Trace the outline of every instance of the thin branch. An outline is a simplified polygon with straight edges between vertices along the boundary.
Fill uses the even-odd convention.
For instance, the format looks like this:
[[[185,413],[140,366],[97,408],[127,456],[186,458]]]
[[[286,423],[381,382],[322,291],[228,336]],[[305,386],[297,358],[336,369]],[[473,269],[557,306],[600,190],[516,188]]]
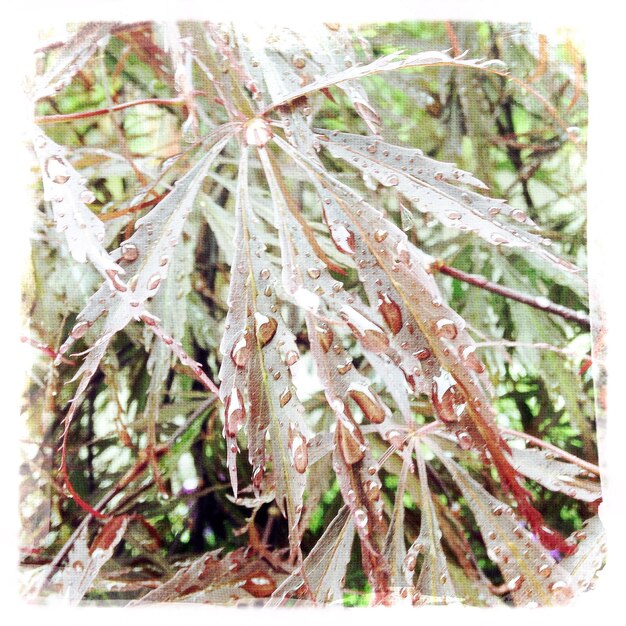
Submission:
[[[453,267],[448,266],[443,262],[438,260],[430,265],[431,269],[436,270],[441,273],[507,298],[523,303],[539,310],[553,314],[578,324],[590,331],[590,318],[585,312],[575,311],[564,306],[554,303],[542,296],[535,296],[523,293],[490,281],[482,276],[468,273]]]
[[[109,107],[86,111],[82,111],[68,114],[41,116],[35,118],[35,123],[39,125],[66,122],[78,119],[82,119],[104,115],[131,107],[147,104],[174,106],[185,106],[185,100],[178,98],[169,99],[159,98],[147,98],[143,99],[122,103]]]

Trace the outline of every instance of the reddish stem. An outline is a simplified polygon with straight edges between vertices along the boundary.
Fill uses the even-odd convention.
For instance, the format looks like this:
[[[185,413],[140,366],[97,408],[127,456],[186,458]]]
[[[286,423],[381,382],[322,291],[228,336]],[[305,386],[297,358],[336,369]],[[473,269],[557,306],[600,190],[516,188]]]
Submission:
[[[541,298],[520,292],[504,286],[491,282],[480,275],[470,274],[456,268],[451,267],[440,261],[436,261],[429,267],[441,273],[505,297],[528,305],[534,308],[556,315],[580,325],[587,329],[590,329],[590,320],[588,315],[584,312],[576,311],[550,301],[545,298]]]

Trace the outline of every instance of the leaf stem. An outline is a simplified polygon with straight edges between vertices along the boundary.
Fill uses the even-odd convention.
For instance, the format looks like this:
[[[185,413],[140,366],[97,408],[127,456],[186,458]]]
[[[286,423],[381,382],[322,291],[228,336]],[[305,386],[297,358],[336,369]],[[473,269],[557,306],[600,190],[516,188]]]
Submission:
[[[438,260],[430,265],[431,269],[499,295],[561,317],[565,319],[576,323],[588,330],[590,329],[590,320],[588,315],[581,311],[576,311],[550,301],[546,298],[534,296],[494,283],[479,275],[471,274],[447,265],[442,261]]]

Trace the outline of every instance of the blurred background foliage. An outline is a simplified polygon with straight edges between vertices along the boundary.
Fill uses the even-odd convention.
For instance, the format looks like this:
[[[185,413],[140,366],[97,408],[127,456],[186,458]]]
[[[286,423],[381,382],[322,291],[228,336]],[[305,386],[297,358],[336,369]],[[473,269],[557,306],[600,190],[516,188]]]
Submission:
[[[518,82],[467,69],[404,70],[361,80],[383,121],[382,139],[423,150],[425,154],[471,171],[489,186],[491,197],[505,198],[542,226],[556,253],[586,268],[585,141],[587,110],[584,53],[576,34],[565,31],[539,34],[526,24],[402,22],[360,26],[364,59],[394,51],[469,50],[469,57],[501,58]],[[248,545],[248,535],[239,533],[249,512],[231,502],[220,409],[191,378],[174,366],[166,380],[157,418],[157,440],[163,449],[157,463],[167,493],[157,489],[145,453],[152,416],[144,394],[150,382],[148,340],[133,323],[118,335],[90,386],[79,418],[72,425],[69,444],[73,485],[91,502],[97,502],[121,480],[135,479],[110,501],[109,511],[140,513],[159,532],[161,547],[139,526],[132,526],[108,567],[111,579],[128,581],[163,577],[174,560],[220,547],[227,551]],[[440,288],[484,346],[480,350],[496,390],[500,424],[539,437],[590,462],[596,462],[593,385],[585,359],[592,341],[589,332],[576,324],[440,274]],[[52,140],[67,147],[70,160],[97,196],[91,207],[106,222],[108,246],[115,247],[141,212],[127,210],[136,195],[172,165],[170,159],[187,149],[184,106],[166,101],[44,126]],[[188,224],[172,278],[163,291],[164,314],[180,329],[184,347],[216,377],[232,255],[234,181],[237,169],[233,153],[226,150],[203,187],[194,218]],[[24,395],[24,437],[20,512],[23,522],[21,561],[27,576],[52,560],[86,514],[65,495],[59,476],[57,446],[65,407],[75,391],[75,384],[63,384],[75,366],[66,363],[55,369],[46,353],[33,350],[33,370]],[[36,117],[84,112],[144,98],[176,99],[173,74],[158,33],[148,24],[115,32],[68,85],[37,103]],[[578,310],[588,310],[587,290],[567,273],[557,273],[535,257],[488,245],[470,234],[449,230],[426,214],[411,213],[383,188],[377,190],[377,204],[427,253],[459,269]],[[100,283],[93,268],[72,262],[36,183],[31,263],[25,274],[23,309],[30,339],[57,349],[71,329],[76,315]],[[590,514],[586,504],[531,484],[546,523],[566,535],[578,529]],[[309,526],[302,545],[306,554],[343,502],[329,466],[328,480],[312,484],[317,504],[305,510]],[[314,126],[363,134],[367,130],[342,93],[334,91],[334,102],[320,94],[312,99]],[[311,420],[328,421],[310,360],[304,358],[296,383]],[[257,512],[255,522],[265,542],[286,546],[286,525],[272,503]],[[202,89],[200,129],[203,134],[226,119],[207,81]],[[355,555],[346,579],[346,604],[361,604],[368,587]],[[471,514],[450,495],[444,479],[436,488],[452,523]],[[399,466],[390,463],[383,469],[386,509],[391,511]],[[365,194],[373,194],[375,183],[346,168],[339,176]],[[477,536],[467,535],[480,564],[498,582],[498,569],[491,566]],[[416,535],[419,528],[419,510],[407,496],[406,525]],[[134,597],[130,588],[91,593],[92,599]],[[44,48],[36,57],[41,70],[53,63],[55,48]],[[428,406],[415,406],[416,421],[429,421]],[[165,174],[165,181],[176,178],[176,163]],[[486,484],[498,489],[490,475],[483,475]],[[181,31],[193,32],[194,24],[181,24]],[[314,204],[303,190],[301,202]],[[256,200],[269,206],[268,195]]]

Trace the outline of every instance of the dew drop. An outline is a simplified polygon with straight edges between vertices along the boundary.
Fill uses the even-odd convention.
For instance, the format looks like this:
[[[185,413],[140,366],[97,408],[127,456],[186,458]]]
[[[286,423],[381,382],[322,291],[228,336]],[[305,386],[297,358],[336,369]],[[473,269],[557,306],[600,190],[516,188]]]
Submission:
[[[83,337],[91,325],[91,323],[87,321],[77,323],[70,332],[70,335],[72,338],[77,340]]]
[[[134,261],[138,258],[139,254],[138,248],[135,244],[131,243],[127,243],[122,246],[121,252],[123,259],[130,262]]]
[[[263,268],[260,272],[260,278],[264,280],[270,279],[269,278],[271,274],[270,270],[266,268]]]
[[[86,189],[80,192],[79,199],[85,204],[89,204],[93,203],[96,199],[95,194],[90,190]]]
[[[442,338],[450,340],[454,340],[457,336],[458,330],[456,326],[452,321],[448,319],[443,318],[438,320],[435,324],[436,329],[435,331],[437,335]]]
[[[348,394],[360,408],[367,419],[372,423],[378,424],[383,422],[386,416],[386,412],[384,406],[376,394],[372,391],[368,385],[360,383],[352,383],[348,390]]]
[[[352,432],[345,426],[343,420],[339,419],[337,422],[337,427],[336,434],[338,442],[344,461],[349,465],[353,465],[363,459],[364,455],[365,442],[362,433],[356,424],[352,422]]]
[[[256,330],[256,335],[259,342],[262,347],[266,345],[271,341],[275,334],[278,326],[278,323],[276,319],[272,317],[268,317],[256,311],[254,315]]]
[[[387,238],[388,234],[389,233],[385,230],[379,229],[374,232],[374,239],[377,243],[381,243]]]
[[[308,464],[308,451],[306,441],[302,435],[298,430],[289,428],[289,447],[294,467],[298,473],[303,473],[306,471]]]
[[[292,393],[290,389],[287,388],[280,394],[279,401],[281,407],[283,407],[290,401],[292,397]]]
[[[549,565],[544,563],[538,567],[537,571],[540,576],[544,578],[548,578],[552,574],[552,570],[550,566]]]
[[[250,332],[246,329],[235,343],[231,352],[231,357],[236,366],[240,368],[245,367],[252,353],[252,348],[250,338]]]
[[[446,214],[446,217],[450,220],[456,221],[461,219],[463,215],[459,212],[455,211],[451,211]]]
[[[303,56],[299,55],[294,55],[292,58],[292,64],[298,69],[302,69],[304,68],[306,64],[306,60]]]
[[[391,174],[385,179],[381,181],[382,184],[387,187],[396,186],[399,184],[399,180],[397,176],[393,174]]]
[[[396,336],[402,328],[403,323],[401,310],[398,304],[385,293],[378,292],[378,309],[390,330]]]
[[[523,211],[518,209],[514,209],[510,214],[513,219],[520,223],[524,223],[527,219],[527,214]]]
[[[492,242],[495,244],[505,244],[505,245],[510,243],[508,239],[505,238],[499,234],[495,233],[492,233],[490,237]]]
[[[147,288],[151,291],[157,289],[160,284],[161,280],[161,278],[160,274],[156,273],[150,277],[147,283]]]
[[[485,367],[481,360],[474,353],[476,349],[475,346],[459,346],[459,353],[464,362],[470,369],[479,374],[483,373],[485,371]]]
[[[266,574],[261,572],[257,572],[247,577],[242,587],[243,589],[253,596],[259,598],[269,597],[276,590],[276,582]]]
[[[510,591],[514,592],[519,590],[524,582],[525,579],[523,575],[518,575],[513,578],[507,583],[507,587]]]
[[[45,171],[48,176],[54,183],[63,184],[67,182],[70,177],[66,166],[62,158],[58,156],[47,157],[45,164]]]
[[[384,353],[389,348],[389,341],[385,333],[379,327],[349,305],[346,305],[341,308],[340,313],[341,317],[346,321],[354,336],[362,345],[366,349],[378,354]]]
[[[354,512],[354,517],[355,523],[358,528],[365,528],[368,523],[368,516],[366,512],[361,509],[356,509]]]
[[[225,432],[230,437],[235,437],[237,433],[241,428],[245,420],[245,411],[243,397],[239,389],[233,388],[227,398],[225,404]]]
[[[307,271],[308,276],[313,279],[317,279],[320,277],[321,273],[320,269],[316,268],[309,268]]]

